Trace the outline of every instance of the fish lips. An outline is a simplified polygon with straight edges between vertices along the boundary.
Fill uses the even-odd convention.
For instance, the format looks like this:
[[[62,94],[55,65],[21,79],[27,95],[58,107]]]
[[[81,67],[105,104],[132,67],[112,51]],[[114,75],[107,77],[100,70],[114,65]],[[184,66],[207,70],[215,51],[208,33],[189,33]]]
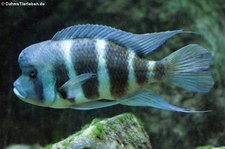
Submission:
[[[13,89],[13,90],[16,96],[21,99],[24,100],[22,99],[26,99],[26,97],[25,92],[24,94],[21,90],[20,92],[15,86]]]

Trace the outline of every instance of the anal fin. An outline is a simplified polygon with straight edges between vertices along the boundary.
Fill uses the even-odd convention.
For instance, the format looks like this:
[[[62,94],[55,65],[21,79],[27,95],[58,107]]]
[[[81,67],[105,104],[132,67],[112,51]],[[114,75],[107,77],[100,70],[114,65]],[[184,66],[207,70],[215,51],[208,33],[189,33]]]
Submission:
[[[100,101],[92,101],[81,105],[80,105],[72,107],[71,107],[72,109],[81,110],[89,110],[103,108],[111,106],[118,104],[120,103],[117,101],[106,101],[108,102],[104,101],[106,102]]]
[[[152,107],[165,110],[178,112],[191,113],[206,112],[210,112],[208,111],[199,111],[191,110],[184,108],[179,107],[171,104],[167,101],[158,95],[154,93],[150,92],[140,91],[136,93],[134,94],[136,95],[129,97],[129,98],[125,100],[121,100],[120,103],[120,104],[124,105],[133,106],[139,106]]]

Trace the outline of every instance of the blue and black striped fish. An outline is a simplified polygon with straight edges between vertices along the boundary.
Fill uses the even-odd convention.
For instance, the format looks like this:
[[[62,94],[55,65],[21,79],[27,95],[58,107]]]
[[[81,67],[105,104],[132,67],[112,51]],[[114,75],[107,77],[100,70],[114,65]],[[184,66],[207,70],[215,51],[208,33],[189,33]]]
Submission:
[[[51,40],[46,41],[32,45],[24,49],[19,56],[18,61],[23,74],[14,82],[14,93],[23,101],[40,106],[56,108],[71,108],[85,110],[107,107],[118,104],[133,106],[148,106],[172,111],[185,112],[196,112],[169,104],[168,102],[158,95],[150,91],[150,84],[154,82],[166,81],[166,82],[194,92],[208,92],[212,87],[214,83],[209,70],[211,59],[211,54],[204,48],[196,44],[190,44],[178,50],[159,61],[154,61],[148,60],[145,56],[155,50],[167,40],[176,34],[185,33],[185,31],[179,30],[154,33],[138,34],[134,34],[109,27],[100,25],[79,25],[66,28],[56,33]]]

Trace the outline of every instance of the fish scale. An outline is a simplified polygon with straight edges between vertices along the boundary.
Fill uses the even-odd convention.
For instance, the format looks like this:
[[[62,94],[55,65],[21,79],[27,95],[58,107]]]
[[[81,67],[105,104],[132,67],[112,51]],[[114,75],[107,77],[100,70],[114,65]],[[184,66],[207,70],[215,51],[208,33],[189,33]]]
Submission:
[[[110,82],[110,89],[111,95],[115,98],[119,98],[125,95],[128,88],[128,82],[129,84],[128,75],[129,75],[128,72],[128,50],[127,50],[123,47],[117,45],[111,42],[107,44],[109,45],[108,46],[106,54],[106,59],[107,69],[109,74]]]
[[[54,68],[53,71],[55,75],[56,73],[57,82],[56,80],[56,85],[57,89],[61,87],[63,84],[69,80],[68,71],[66,68],[65,64],[62,62],[60,63],[55,63],[54,67],[52,68]],[[63,98],[67,98],[66,92],[62,91],[59,91],[61,95]]]
[[[85,39],[79,39],[74,42],[74,46],[72,46],[73,58],[72,58],[74,65],[74,69],[76,73],[76,75],[79,75],[85,73],[91,73],[89,72],[96,73],[97,75],[98,65],[98,61],[99,61],[97,52],[95,48],[95,40]],[[98,86],[99,85],[98,78],[96,77],[88,80],[83,84],[82,85],[82,89],[84,93],[84,96],[89,99],[96,99],[99,97]]]
[[[96,42],[96,49],[98,53],[99,62],[98,65],[98,71],[97,75],[99,83],[98,89],[99,91],[100,97],[104,99],[111,99],[110,86],[109,75],[108,71],[106,67],[106,53],[108,46],[108,41],[107,41],[103,39],[97,39]]]
[[[157,80],[161,80],[165,75],[165,70],[166,72],[165,67],[161,62],[156,62],[154,68],[153,72],[154,70],[154,78]]]
[[[148,65],[148,61],[140,59],[141,58],[135,57],[134,59],[134,63],[133,65],[135,73],[136,81],[138,85],[142,85],[148,83],[148,77],[149,79],[148,72],[151,71],[151,66],[149,69]]]

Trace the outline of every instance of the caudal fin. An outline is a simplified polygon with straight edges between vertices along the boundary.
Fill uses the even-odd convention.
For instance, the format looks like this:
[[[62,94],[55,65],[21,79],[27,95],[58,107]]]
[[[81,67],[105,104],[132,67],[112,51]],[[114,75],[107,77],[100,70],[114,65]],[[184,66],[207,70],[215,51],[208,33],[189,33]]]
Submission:
[[[208,50],[196,44],[190,44],[176,51],[170,55],[161,60],[161,61],[166,67],[168,69],[167,74],[166,80],[175,85],[184,88],[184,89],[196,92],[207,92],[212,88],[214,83],[213,79],[209,70],[211,59],[211,55],[208,51]]]

